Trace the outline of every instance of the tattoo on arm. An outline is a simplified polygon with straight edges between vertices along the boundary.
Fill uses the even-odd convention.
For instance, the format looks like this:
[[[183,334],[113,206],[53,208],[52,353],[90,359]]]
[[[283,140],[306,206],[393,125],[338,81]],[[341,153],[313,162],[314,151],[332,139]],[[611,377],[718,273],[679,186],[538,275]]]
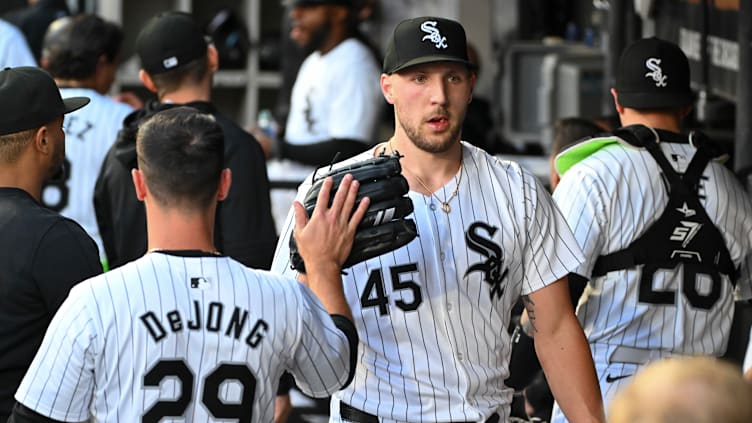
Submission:
[[[529,324],[530,328],[525,328],[527,333],[533,333],[538,331],[535,325],[535,318],[536,320],[535,311],[535,304],[528,295],[523,295],[522,298],[525,309],[527,311]]]

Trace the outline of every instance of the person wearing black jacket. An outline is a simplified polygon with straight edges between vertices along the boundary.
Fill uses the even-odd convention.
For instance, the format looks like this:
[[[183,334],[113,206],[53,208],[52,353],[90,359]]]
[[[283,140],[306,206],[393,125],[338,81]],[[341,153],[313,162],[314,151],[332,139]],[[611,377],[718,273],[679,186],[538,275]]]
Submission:
[[[43,181],[60,170],[65,156],[65,134],[63,130],[63,115],[74,111],[89,103],[89,97],[67,97],[64,101],[51,75],[36,67],[15,67],[0,71],[0,184],[0,421],[5,422],[10,414],[14,401],[14,394],[40,345],[48,325],[73,286],[83,280],[102,272],[96,244],[77,223],[43,206],[40,201]]]
[[[110,268],[114,268],[140,257],[147,251],[145,207],[137,200],[130,171],[136,167],[136,140],[139,124],[146,118],[159,111],[179,105],[185,105],[214,116],[225,134],[225,164],[232,172],[232,185],[229,195],[219,206],[215,223],[215,244],[220,251],[250,267],[265,269],[269,268],[277,239],[269,195],[269,184],[263,152],[254,138],[228,118],[217,111],[210,101],[213,74],[218,68],[217,50],[205,40],[203,34],[190,15],[179,12],[166,12],[153,17],[139,34],[136,45],[142,67],[139,77],[146,88],[157,94],[159,102],[153,102],[127,117],[115,143],[105,158],[95,187],[94,202],[98,224]]]

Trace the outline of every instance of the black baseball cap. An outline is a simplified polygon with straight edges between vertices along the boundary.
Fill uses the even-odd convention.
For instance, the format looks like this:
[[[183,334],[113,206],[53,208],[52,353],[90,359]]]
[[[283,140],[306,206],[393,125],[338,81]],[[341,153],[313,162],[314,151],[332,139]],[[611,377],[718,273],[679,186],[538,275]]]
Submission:
[[[693,94],[690,87],[690,71],[688,59],[682,50],[676,44],[654,37],[637,40],[626,47],[621,56],[616,74],[616,81],[615,88],[618,94],[618,101],[622,106],[635,109],[660,109],[680,107],[690,104],[693,100]]]
[[[284,0],[282,5],[289,7],[307,7],[323,5],[336,5],[345,6],[350,8],[354,8],[357,4],[359,0]]]
[[[0,72],[0,127],[0,135],[12,134],[44,125],[65,114],[76,110],[88,104],[90,100],[88,97],[74,97],[62,99],[58,88],[53,79],[46,71],[36,67],[18,67],[14,68],[6,68]]]
[[[472,69],[473,65],[468,61],[466,36],[464,29],[460,23],[449,19],[434,17],[421,17],[404,20],[397,25],[388,43],[383,65],[383,72],[389,74],[399,71],[408,67],[420,64],[445,61],[462,63]]]
[[[204,33],[196,23],[191,15],[183,12],[171,11],[161,13],[150,19],[138,35],[136,42],[136,49],[140,58],[142,68],[148,73],[154,75],[176,69],[206,55],[208,43]]]

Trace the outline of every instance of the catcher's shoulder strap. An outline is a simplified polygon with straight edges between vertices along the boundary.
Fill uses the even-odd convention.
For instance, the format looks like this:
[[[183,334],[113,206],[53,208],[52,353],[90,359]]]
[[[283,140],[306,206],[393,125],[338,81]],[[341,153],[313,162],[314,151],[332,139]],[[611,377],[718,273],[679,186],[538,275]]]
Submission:
[[[599,257],[594,266],[592,277],[600,276],[612,271],[630,268],[637,265],[648,264],[661,268],[672,269],[679,263],[687,263],[696,269],[711,274],[720,273],[728,275],[733,283],[736,277],[736,270],[722,236],[700,202],[698,195],[699,181],[704,169],[712,158],[716,157],[719,153],[702,134],[696,132],[687,137],[682,137],[684,142],[691,142],[697,149],[684,174],[680,176],[673,168],[659,146],[659,133],[666,133],[641,125],[636,125],[615,130],[615,135],[636,147],[645,148],[657,162],[668,184],[669,201],[661,216],[637,239],[625,249]],[[673,134],[674,142],[677,142],[676,134]]]

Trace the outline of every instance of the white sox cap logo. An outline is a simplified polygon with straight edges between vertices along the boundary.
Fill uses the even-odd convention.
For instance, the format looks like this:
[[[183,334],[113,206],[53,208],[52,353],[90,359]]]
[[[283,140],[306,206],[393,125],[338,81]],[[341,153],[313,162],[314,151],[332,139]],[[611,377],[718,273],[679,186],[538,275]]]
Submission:
[[[437,21],[425,21],[420,26],[421,30],[428,35],[426,35],[420,40],[423,41],[429,40],[432,43],[434,43],[437,49],[445,49],[449,46],[446,43],[446,37],[441,35],[437,27],[436,29]]]
[[[656,83],[656,87],[663,87],[667,86],[666,79],[667,81],[668,76],[663,74],[662,68],[660,67],[661,59],[655,58],[650,58],[646,60],[646,66],[651,72],[646,73],[644,77],[649,77],[653,79]]]

